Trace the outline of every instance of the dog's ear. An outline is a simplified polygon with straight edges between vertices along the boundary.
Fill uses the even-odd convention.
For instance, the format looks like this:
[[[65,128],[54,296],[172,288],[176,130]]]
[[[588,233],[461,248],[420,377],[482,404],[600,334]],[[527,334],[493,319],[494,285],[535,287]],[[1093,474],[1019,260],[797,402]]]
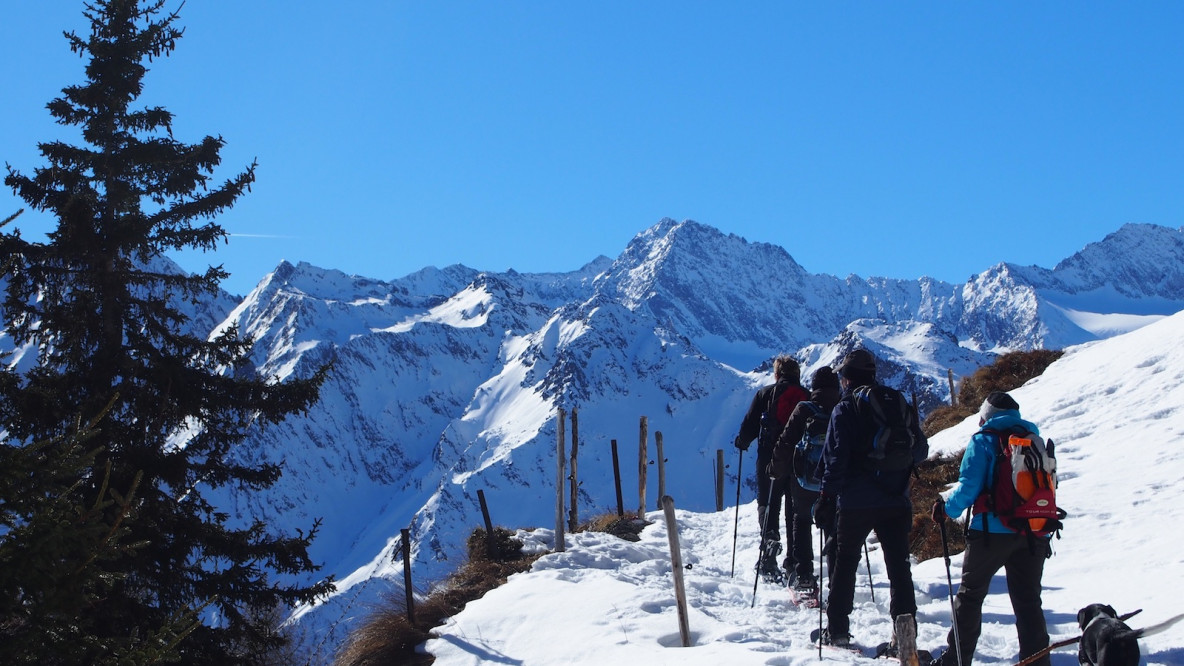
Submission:
[[[1084,629],[1084,628],[1088,621],[1087,614],[1089,607],[1087,607],[1080,609],[1077,614],[1077,621],[1080,628]]]
[[[1118,617],[1118,613],[1116,612],[1114,608],[1109,605],[1102,605],[1101,608],[1105,613],[1111,617],[1116,618]]]

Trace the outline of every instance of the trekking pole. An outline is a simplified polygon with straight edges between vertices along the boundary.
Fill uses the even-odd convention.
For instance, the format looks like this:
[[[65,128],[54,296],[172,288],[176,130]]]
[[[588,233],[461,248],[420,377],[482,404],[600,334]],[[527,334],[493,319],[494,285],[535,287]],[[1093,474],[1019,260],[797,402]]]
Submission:
[[[869,591],[871,596],[871,600],[873,604],[875,603],[874,588],[870,566],[870,556],[868,546],[865,540],[864,548],[866,567],[869,580]]]
[[[819,525],[819,566],[818,589],[818,652],[819,660],[822,660],[822,642],[823,620],[823,607],[821,591],[824,578],[824,563],[825,559],[824,548],[824,535],[823,528]]]
[[[958,665],[962,666],[962,653],[960,635],[957,619],[953,588],[952,584],[951,565],[945,521],[944,519],[939,523],[942,540],[944,559],[947,574],[948,594],[950,601],[951,609],[952,631],[954,635],[955,647]]]
[[[742,473],[741,475],[743,455],[744,449],[739,449],[739,455],[737,469],[736,513],[734,531],[732,561],[730,577],[734,577],[734,571],[736,555],[740,504],[740,500]]]
[[[770,486],[764,513],[760,518],[761,537],[756,574],[754,577],[754,584],[752,601],[749,607],[755,607],[755,602],[757,589],[761,576],[760,565],[764,557],[764,550],[766,542],[766,526],[770,514],[771,502],[776,486],[775,479],[770,478]]]

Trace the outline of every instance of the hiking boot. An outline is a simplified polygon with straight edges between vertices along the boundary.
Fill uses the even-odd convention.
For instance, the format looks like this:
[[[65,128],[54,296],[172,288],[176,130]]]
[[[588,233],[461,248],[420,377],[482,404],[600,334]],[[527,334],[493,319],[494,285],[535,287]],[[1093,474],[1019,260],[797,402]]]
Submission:
[[[777,555],[780,549],[780,544],[775,542],[766,545],[766,553],[762,555],[756,567],[758,574],[767,582],[781,585],[785,585],[785,572],[780,567],[777,561]]]
[[[817,580],[813,574],[809,574],[802,576],[796,576],[793,585],[798,591],[812,591],[817,590]]]
[[[850,648],[852,640],[850,634],[832,635],[828,626],[823,631],[820,638],[820,642],[824,645],[829,645],[842,648]]]

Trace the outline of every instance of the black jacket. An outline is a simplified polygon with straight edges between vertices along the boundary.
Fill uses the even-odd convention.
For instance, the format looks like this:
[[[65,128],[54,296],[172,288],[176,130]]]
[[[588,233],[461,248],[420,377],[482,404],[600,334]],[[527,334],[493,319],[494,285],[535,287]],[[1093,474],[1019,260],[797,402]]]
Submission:
[[[755,395],[748,411],[742,421],[737,439],[739,443],[747,444],[759,437],[758,449],[767,455],[771,453],[772,447],[797,403],[808,398],[806,391],[798,384],[782,378],[777,383],[760,388]],[[776,423],[773,427],[774,432],[762,432],[762,415],[771,408],[776,408]]]

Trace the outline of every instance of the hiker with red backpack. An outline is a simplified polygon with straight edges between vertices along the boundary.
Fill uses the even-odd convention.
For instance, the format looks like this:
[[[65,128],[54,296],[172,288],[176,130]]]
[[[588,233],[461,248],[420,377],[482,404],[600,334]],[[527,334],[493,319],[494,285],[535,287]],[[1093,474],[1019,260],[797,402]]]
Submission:
[[[774,361],[775,383],[758,389],[742,422],[734,444],[741,451],[747,450],[755,438],[758,442],[756,471],[758,515],[761,531],[761,554],[757,566],[758,574],[768,582],[784,584],[784,573],[777,558],[782,549],[779,525],[784,483],[769,476],[766,469],[773,455],[773,448],[791,414],[799,402],[810,398],[800,383],[800,364],[791,356],[779,356]],[[787,513],[787,533],[790,520]]]
[[[1040,440],[1037,425],[1021,418],[1018,403],[1006,392],[993,392],[983,401],[979,414],[980,430],[972,436],[961,461],[958,484],[945,500],[934,502],[930,518],[941,526],[947,516],[958,516],[973,507],[973,514],[966,537],[961,580],[953,605],[954,624],[947,638],[948,647],[931,666],[970,666],[981,630],[982,606],[994,574],[1003,567],[1015,617],[1021,659],[1038,652],[1050,644],[1041,599],[1044,562],[1051,555],[1050,536],[1060,525],[1055,503],[1045,518],[1016,518],[1017,510],[1004,492],[1025,484],[1012,482],[1027,473],[1044,479],[1034,484],[1047,494],[1055,490],[1055,461]],[[1051,664],[1047,655],[1032,664],[1039,666]],[[1047,506],[1052,497],[1039,503]],[[1017,463],[1026,457],[1028,464]]]

